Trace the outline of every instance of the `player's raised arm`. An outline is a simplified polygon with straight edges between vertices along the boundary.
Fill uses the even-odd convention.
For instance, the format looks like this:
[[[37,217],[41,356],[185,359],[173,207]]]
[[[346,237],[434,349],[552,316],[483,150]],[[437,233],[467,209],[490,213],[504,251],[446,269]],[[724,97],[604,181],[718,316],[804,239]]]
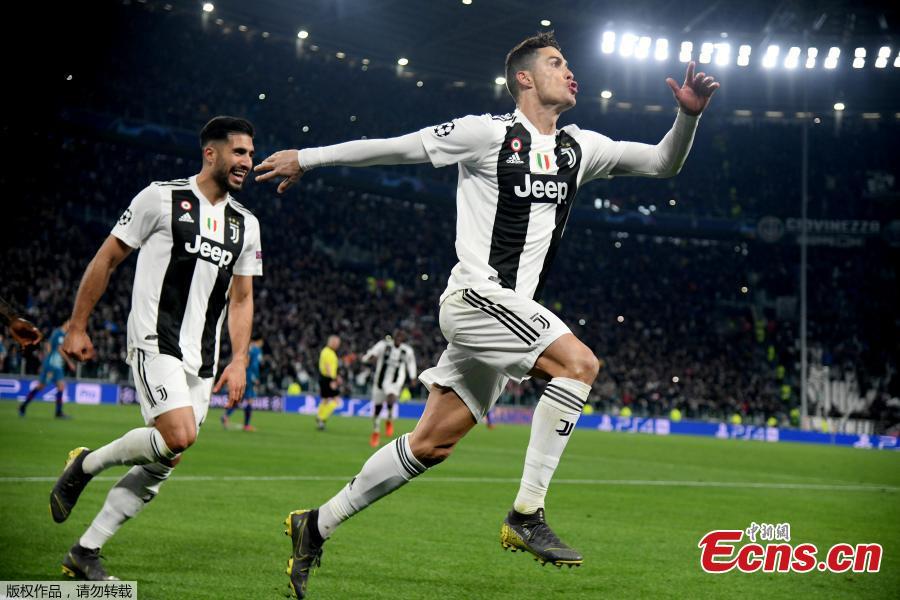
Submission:
[[[331,166],[341,166],[362,167],[378,165],[393,165],[423,163],[429,161],[428,155],[418,132],[393,138],[349,141],[345,143],[329,146],[299,150],[283,150],[275,153],[256,166],[254,170],[261,174],[256,177],[257,181],[281,180],[276,190],[281,194],[302,177],[305,172],[316,167]]]
[[[689,62],[684,82],[680,87],[672,78],[667,78],[666,82],[672,90],[679,107],[679,112],[674,125],[657,145],[651,145],[633,142],[619,142],[621,156],[611,172],[612,175],[628,175],[658,177],[671,177],[679,173],[691,148],[699,117],[708,105],[711,97],[720,84],[713,77],[703,72],[694,74],[695,62]]]

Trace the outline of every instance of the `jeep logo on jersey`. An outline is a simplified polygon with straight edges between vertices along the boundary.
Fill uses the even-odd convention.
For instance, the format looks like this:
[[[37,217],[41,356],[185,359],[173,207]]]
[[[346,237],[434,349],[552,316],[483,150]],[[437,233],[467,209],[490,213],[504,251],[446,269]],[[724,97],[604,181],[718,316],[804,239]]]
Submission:
[[[543,202],[555,202],[559,204],[565,203],[568,193],[568,183],[564,182],[557,182],[552,176],[548,177],[541,177],[536,175],[533,180],[531,174],[526,173],[524,177],[524,184],[513,187],[515,195],[521,198],[532,198],[536,201]]]
[[[230,265],[234,257],[233,253],[209,242],[202,239],[200,235],[196,235],[193,244],[189,242],[185,242],[185,250],[191,254],[199,254],[199,257],[220,267],[224,268]]]

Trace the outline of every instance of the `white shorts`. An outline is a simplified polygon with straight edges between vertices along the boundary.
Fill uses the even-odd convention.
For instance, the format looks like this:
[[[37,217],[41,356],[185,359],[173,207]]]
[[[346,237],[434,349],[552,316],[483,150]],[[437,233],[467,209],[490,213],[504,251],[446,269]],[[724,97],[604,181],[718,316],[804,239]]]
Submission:
[[[185,372],[182,361],[172,356],[161,354],[149,353],[140,349],[134,349],[128,354],[135,382],[140,406],[146,425],[152,426],[160,415],[177,408],[192,407],[198,429],[205,419],[209,406],[213,383],[213,378],[201,378]]]
[[[375,405],[379,405],[387,402],[387,397],[390,393],[381,388],[374,386],[373,385],[371,397],[372,401]],[[395,401],[399,396],[399,392],[392,392],[395,396]]]
[[[395,400],[397,399],[403,390],[404,382],[392,382],[383,384],[380,388],[376,386],[373,389],[373,398],[377,395],[386,400],[387,396],[391,395],[395,396]]]
[[[570,330],[557,316],[544,306],[509,289],[497,288],[480,291],[468,289],[454,292],[445,299],[440,308],[440,326],[448,344],[437,365],[421,373],[419,379],[427,386],[438,385],[451,388],[463,400],[478,421],[493,407],[509,379],[519,382],[527,378],[536,361],[548,346]]]

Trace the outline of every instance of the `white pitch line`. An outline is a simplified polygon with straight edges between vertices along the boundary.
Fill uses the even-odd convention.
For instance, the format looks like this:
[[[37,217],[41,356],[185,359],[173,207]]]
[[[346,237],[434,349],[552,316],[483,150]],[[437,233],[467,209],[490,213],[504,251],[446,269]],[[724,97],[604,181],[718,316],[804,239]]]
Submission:
[[[896,486],[875,484],[868,485],[759,482],[688,481],[670,480],[557,479],[552,483],[560,485],[609,486],[689,487],[704,488],[771,489],[838,491],[897,492],[900,488]],[[304,481],[343,482],[349,480],[352,476],[224,476],[175,475],[171,481],[180,482],[215,482]],[[433,477],[427,476],[418,480],[433,483],[519,483],[519,478],[467,477]],[[51,483],[56,481],[57,477],[0,477],[0,484],[9,483]],[[119,477],[100,476],[93,479],[100,481],[117,481]]]

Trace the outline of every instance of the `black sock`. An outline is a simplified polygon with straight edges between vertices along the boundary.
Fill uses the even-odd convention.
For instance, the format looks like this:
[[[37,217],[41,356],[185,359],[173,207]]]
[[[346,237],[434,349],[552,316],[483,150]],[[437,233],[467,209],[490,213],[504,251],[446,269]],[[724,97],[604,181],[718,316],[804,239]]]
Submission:
[[[310,535],[312,543],[317,546],[320,546],[324,544],[325,540],[321,535],[318,526],[318,509],[310,511],[308,519]]]

